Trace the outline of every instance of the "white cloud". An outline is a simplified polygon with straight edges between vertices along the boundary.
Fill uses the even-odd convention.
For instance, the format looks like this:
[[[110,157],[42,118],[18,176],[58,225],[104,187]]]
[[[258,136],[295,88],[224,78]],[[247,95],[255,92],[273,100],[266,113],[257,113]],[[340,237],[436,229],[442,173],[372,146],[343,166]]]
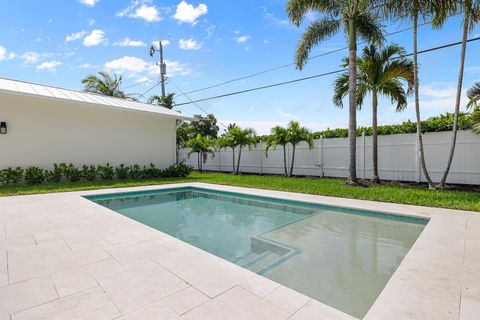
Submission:
[[[139,40],[132,40],[127,37],[123,39],[123,40],[115,42],[114,45],[115,46],[128,47],[145,47],[146,45],[145,43]]]
[[[246,43],[251,37],[248,35],[244,35],[242,36],[236,37],[235,39],[239,44]]]
[[[36,67],[38,71],[39,70],[47,70],[52,71],[56,69],[56,67],[62,64],[63,63],[55,60],[50,61],[44,62]]]
[[[158,49],[159,45],[159,43],[160,41],[162,42],[162,46],[165,47],[169,45],[171,43],[170,40],[166,39],[162,40],[159,40],[152,41],[152,45]]]
[[[79,31],[81,32],[76,32],[66,36],[65,41],[65,42],[69,42],[79,40],[83,38],[87,33],[86,31]]]
[[[264,17],[264,19],[269,21],[274,24],[282,26],[287,26],[289,25],[289,21],[286,19],[281,19],[276,17],[273,13],[269,12],[267,8],[265,7],[261,7],[259,8],[263,11]]]
[[[420,92],[421,96],[420,105],[421,108],[453,112],[454,110],[457,90],[455,86],[451,85],[431,84],[433,85],[426,85],[420,86]],[[461,97],[461,108],[464,109],[465,104],[462,102],[467,101],[466,94],[466,89],[463,89]],[[414,102],[410,100],[409,105],[414,107]]]
[[[2,46],[0,46],[0,61],[2,61],[7,57],[6,53],[7,55],[7,50]]]
[[[275,112],[281,116],[285,118],[292,119],[298,119],[299,117],[298,115],[291,113],[285,111],[281,109],[276,109]]]
[[[201,48],[203,46],[197,42],[193,39],[183,39],[183,38],[178,41],[178,42],[180,49],[187,50],[197,50]]]
[[[480,73],[480,66],[470,66],[465,68],[465,72],[470,73],[471,73],[475,74]]]
[[[88,26],[93,26],[95,24],[95,20],[93,19],[88,19],[87,22]]]
[[[24,63],[27,64],[32,64],[36,63],[41,56],[39,53],[33,52],[26,52],[20,57],[22,58]]]
[[[78,1],[85,5],[92,7],[100,0],[80,0]]]
[[[130,77],[135,76],[141,76],[143,77],[147,75],[153,76],[159,74],[158,66],[152,63],[146,61],[140,58],[131,56],[124,56],[124,57],[110,61],[106,62],[104,66],[106,70],[111,71],[122,73],[126,73],[126,75]],[[167,76],[173,76],[178,74],[184,76],[189,74],[193,71],[187,66],[177,61],[165,60],[167,67]]]
[[[14,52],[10,52],[7,58],[7,60],[11,60],[15,58],[16,58],[16,54]]]
[[[202,15],[206,14],[208,11],[207,5],[200,3],[196,8],[192,5],[187,3],[187,2],[183,0],[177,5],[176,12],[172,17],[180,23],[185,23],[196,24],[198,18]]]
[[[87,69],[94,67],[95,66],[90,65],[92,64],[86,63],[84,64],[82,64],[77,66],[78,68]]]
[[[162,18],[159,14],[159,10],[154,5],[150,5],[148,1],[141,1],[137,0],[132,2],[130,6],[121,11],[116,13],[117,16],[122,17],[126,16],[137,19],[141,19],[147,22],[157,22],[162,20]]]
[[[87,47],[100,45],[101,44],[106,44],[108,40],[105,37],[105,32],[101,30],[97,29],[95,29],[88,35],[84,38],[83,43]]]

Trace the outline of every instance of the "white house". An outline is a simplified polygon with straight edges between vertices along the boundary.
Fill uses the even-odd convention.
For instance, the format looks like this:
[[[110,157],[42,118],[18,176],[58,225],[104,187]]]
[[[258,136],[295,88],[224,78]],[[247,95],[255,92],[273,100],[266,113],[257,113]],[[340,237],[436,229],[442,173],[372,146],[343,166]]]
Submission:
[[[161,107],[127,100],[60,88],[0,78],[0,169],[19,166],[23,167],[34,166],[50,169],[54,163],[72,163],[78,166],[107,164],[116,165],[123,163],[127,165],[135,164],[146,165],[152,163],[159,167],[164,168],[176,162],[176,119],[191,120],[180,113]]]

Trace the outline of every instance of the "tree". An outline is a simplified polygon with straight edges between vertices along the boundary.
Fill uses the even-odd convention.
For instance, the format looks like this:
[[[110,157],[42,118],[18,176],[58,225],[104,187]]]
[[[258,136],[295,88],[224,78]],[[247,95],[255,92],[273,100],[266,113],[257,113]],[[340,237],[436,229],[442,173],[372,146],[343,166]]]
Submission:
[[[468,90],[467,95],[469,102],[466,108],[473,109],[473,111],[471,117],[472,125],[472,129],[475,133],[480,134],[480,82],[477,82]]]
[[[240,163],[241,159],[242,148],[247,147],[250,149],[254,146],[256,147],[257,141],[255,130],[250,128],[242,129],[236,126],[229,130],[229,135],[231,138],[234,145],[239,148],[238,154],[237,165],[235,172],[235,174],[239,174]]]
[[[214,145],[214,141],[210,136],[204,137],[198,134],[196,136],[188,141],[186,145],[190,150],[187,156],[190,157],[192,153],[197,153],[197,161],[198,169],[201,173],[203,170],[203,165],[206,161],[209,153],[213,158],[215,154],[211,147]]]
[[[268,157],[268,150],[273,147],[274,151],[278,145],[282,146],[283,148],[284,176],[288,176],[287,166],[286,147],[289,142],[288,139],[288,134],[287,129],[283,128],[280,126],[276,126],[271,129],[271,133],[266,139],[265,152]]]
[[[379,4],[383,4],[383,1],[369,0],[289,0],[286,10],[290,20],[298,27],[309,13],[313,11],[328,15],[312,22],[304,32],[296,50],[295,61],[297,68],[301,70],[305,65],[308,60],[310,51],[317,45],[339,32],[342,28],[347,38],[349,53],[349,175],[347,183],[352,184],[356,184],[356,129],[357,125],[356,118],[356,61],[357,41],[359,37],[369,42],[378,44],[384,41],[383,30],[383,26],[380,25],[376,12]]]
[[[297,121],[290,121],[287,128],[287,138],[288,142],[292,145],[292,155],[290,167],[289,176],[293,175],[294,164],[295,158],[296,149],[297,145],[301,142],[307,142],[309,149],[312,149],[314,144],[313,140],[313,136],[309,129],[305,127],[301,127]]]
[[[237,127],[236,124],[230,124],[228,127],[227,131],[221,136],[217,139],[217,148],[221,150],[222,149],[232,148],[232,173],[235,174],[235,149],[237,146],[235,139],[232,136],[231,131]]]
[[[203,136],[209,136],[213,138],[217,138],[219,129],[216,118],[213,114],[209,114],[205,117],[200,116],[202,115],[194,115],[194,119],[191,123],[192,127],[192,131],[195,135],[199,134]]]
[[[168,109],[172,109],[174,107],[175,103],[174,99],[175,95],[175,93],[169,93],[164,96],[155,95],[151,96],[148,100],[148,103],[164,107]]]
[[[373,45],[368,46],[363,49],[362,57],[357,62],[358,67],[357,82],[357,105],[361,108],[367,94],[371,94],[372,98],[372,148],[372,181],[376,182],[380,182],[378,171],[378,127],[377,123],[378,97],[380,95],[390,98],[391,102],[396,104],[396,111],[403,111],[407,106],[407,93],[411,91],[413,86],[413,61],[404,57],[406,53],[404,49],[396,44],[392,44],[380,49]],[[339,107],[343,107],[343,99],[348,93],[348,73],[342,73],[336,80],[334,86],[334,95],[333,100],[335,105]],[[406,92],[403,87],[402,81],[406,81],[408,85],[408,91]]]
[[[463,32],[460,59],[460,63],[455,104],[454,121],[453,125],[451,146],[447,163],[446,168],[439,184],[439,188],[444,188],[452,163],[456,145],[458,126],[458,118],[460,111],[460,107],[463,82],[463,77],[468,36],[469,32],[473,31],[480,18],[480,1],[476,0],[463,0],[459,2],[458,9],[455,5],[450,7],[447,5],[442,8],[445,12],[445,14],[452,12],[456,13],[457,9],[463,13]]]
[[[412,0],[408,1],[388,1],[384,7],[384,11],[387,16],[392,16],[396,18],[407,19],[413,19],[413,52],[414,74],[414,91],[418,148],[421,166],[424,175],[430,189],[435,188],[428,172],[425,160],[423,141],[421,122],[419,94],[418,57],[417,35],[418,29],[418,19],[429,15],[433,16],[433,23],[434,27],[440,28],[448,16],[447,10],[445,10],[450,4],[450,0]]]
[[[126,95],[120,88],[122,81],[122,76],[117,76],[115,73],[113,76],[108,74],[106,71],[100,71],[98,74],[101,76],[93,75],[89,75],[80,81],[85,85],[84,91],[88,92],[115,97],[124,98],[128,97]]]

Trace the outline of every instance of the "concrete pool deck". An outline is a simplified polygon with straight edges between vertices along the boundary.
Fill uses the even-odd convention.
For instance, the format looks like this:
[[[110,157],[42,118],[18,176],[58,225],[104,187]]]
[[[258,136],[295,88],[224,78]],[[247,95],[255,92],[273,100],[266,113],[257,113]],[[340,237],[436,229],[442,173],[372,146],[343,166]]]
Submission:
[[[478,319],[480,314],[480,213],[282,192],[196,183],[152,186],[11,197],[0,198],[0,319],[116,319],[120,320],[155,319],[355,319],[351,316],[172,237],[94,203],[81,196],[88,195],[169,188],[177,186],[192,186],[339,206],[430,218],[430,222],[400,265],[364,319]]]

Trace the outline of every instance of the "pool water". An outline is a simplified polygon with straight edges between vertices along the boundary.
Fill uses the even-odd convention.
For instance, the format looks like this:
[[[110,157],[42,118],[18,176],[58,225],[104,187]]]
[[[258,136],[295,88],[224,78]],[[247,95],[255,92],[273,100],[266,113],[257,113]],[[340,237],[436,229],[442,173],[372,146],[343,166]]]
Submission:
[[[152,191],[93,196],[87,198],[101,205],[241,266],[358,318],[363,317],[367,312],[426,225],[427,220],[365,211],[345,209],[314,204],[187,187]]]

